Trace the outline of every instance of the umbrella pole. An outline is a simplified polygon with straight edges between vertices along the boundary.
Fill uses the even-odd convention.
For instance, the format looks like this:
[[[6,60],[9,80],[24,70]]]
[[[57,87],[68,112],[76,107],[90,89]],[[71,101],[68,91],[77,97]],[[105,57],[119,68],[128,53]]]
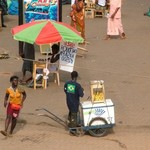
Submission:
[[[43,74],[47,77],[43,80],[45,80],[45,89],[47,89],[47,83],[48,77],[47,73],[45,73]],[[46,72],[48,69],[48,53],[47,51],[46,58]]]
[[[46,58],[46,70],[44,74],[45,78],[44,80],[46,81],[44,81],[45,85],[44,88],[47,89],[47,83],[49,71],[48,68],[48,59],[49,49],[47,49]]]
[[[58,17],[57,21],[62,22],[62,0],[58,0]]]
[[[22,25],[23,23],[23,1],[21,0],[18,1],[19,5],[19,10],[18,21],[18,25]],[[19,41],[19,55],[22,55],[23,53],[23,42]]]

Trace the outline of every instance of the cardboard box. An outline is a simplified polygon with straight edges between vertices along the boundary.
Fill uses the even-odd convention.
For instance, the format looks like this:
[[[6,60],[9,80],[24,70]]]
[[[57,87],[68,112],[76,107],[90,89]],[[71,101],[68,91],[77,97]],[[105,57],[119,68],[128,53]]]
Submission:
[[[90,121],[95,118],[100,117],[106,120],[108,124],[115,124],[114,106],[114,105],[111,99],[106,99],[104,103],[94,103],[94,104],[90,101],[86,101],[82,103],[81,104],[81,109],[83,120],[84,126],[89,126]]]

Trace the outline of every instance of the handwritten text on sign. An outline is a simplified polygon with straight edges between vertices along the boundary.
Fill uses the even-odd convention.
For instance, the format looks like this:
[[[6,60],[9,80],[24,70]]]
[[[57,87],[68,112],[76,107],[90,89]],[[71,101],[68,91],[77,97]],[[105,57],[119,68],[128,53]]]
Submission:
[[[77,51],[77,43],[63,42],[62,42],[60,46],[60,63],[59,67],[60,65],[60,70],[69,71],[67,72],[72,72],[73,70],[74,65],[75,61],[75,59]]]

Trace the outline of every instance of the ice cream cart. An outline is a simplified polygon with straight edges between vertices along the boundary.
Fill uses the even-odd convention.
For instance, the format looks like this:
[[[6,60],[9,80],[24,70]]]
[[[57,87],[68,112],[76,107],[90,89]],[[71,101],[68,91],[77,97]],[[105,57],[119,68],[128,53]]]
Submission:
[[[93,103],[90,101],[85,101],[80,104],[81,110],[81,121],[83,126],[83,130],[86,131],[87,131],[93,136],[103,136],[107,134],[108,128],[112,128],[115,124],[114,107],[114,105],[111,99],[106,99],[105,102],[99,103]]]
[[[71,132],[70,133],[75,135],[78,136],[84,135],[88,131],[90,135],[98,137],[104,136],[108,133],[107,131],[115,125],[115,120],[114,105],[112,100],[110,99],[105,99],[104,81],[100,80],[101,81],[91,81],[90,83],[91,91],[91,95],[89,100],[81,102],[80,105],[79,109],[80,109],[78,117],[78,126],[76,127],[68,127],[68,126],[65,121],[64,121],[46,109],[42,109],[43,110],[47,112],[55,118],[53,118],[48,115],[44,115],[56,121],[62,125],[67,129]],[[37,110],[41,110],[41,109],[37,109]]]
[[[105,95],[104,82],[103,80],[98,80],[100,81],[91,81],[90,84],[91,97],[90,100],[86,101],[80,103],[80,112],[81,112],[79,116],[80,119],[79,119],[81,126],[82,127],[74,128],[70,128],[70,132],[75,131],[74,133],[81,134],[79,133],[83,133],[87,131],[91,134],[89,135],[100,137],[106,135],[109,128],[112,128],[115,124],[115,123],[114,105],[111,99],[105,99]]]

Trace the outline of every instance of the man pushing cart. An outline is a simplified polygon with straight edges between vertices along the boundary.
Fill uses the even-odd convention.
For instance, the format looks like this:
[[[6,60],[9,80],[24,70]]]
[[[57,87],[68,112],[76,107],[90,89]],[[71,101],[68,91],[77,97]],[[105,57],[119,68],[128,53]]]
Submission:
[[[112,128],[115,124],[114,105],[111,99],[105,99],[104,81],[103,80],[99,80],[91,81],[90,84],[91,93],[90,100],[80,102],[80,97],[84,97],[84,91],[82,87],[79,83],[77,83],[78,72],[74,71],[71,74],[71,80],[67,81],[64,86],[64,90],[66,94],[66,100],[69,111],[67,123],[49,111],[45,109],[42,110],[44,110],[54,117],[53,120],[54,120],[61,124],[71,132],[69,133],[75,134],[73,135],[79,136],[84,135],[85,132],[89,132],[92,136],[100,137],[106,135],[108,130],[108,129]],[[52,119],[53,118],[47,115],[46,116]]]
[[[78,72],[74,71],[71,74],[71,80],[66,82],[64,86],[64,90],[66,94],[66,98],[67,104],[69,110],[68,119],[68,127],[75,127],[79,126],[79,123],[77,118],[78,118],[77,116],[79,111],[80,97],[83,97],[84,95],[83,91],[84,91],[80,84],[78,82],[77,84]]]

